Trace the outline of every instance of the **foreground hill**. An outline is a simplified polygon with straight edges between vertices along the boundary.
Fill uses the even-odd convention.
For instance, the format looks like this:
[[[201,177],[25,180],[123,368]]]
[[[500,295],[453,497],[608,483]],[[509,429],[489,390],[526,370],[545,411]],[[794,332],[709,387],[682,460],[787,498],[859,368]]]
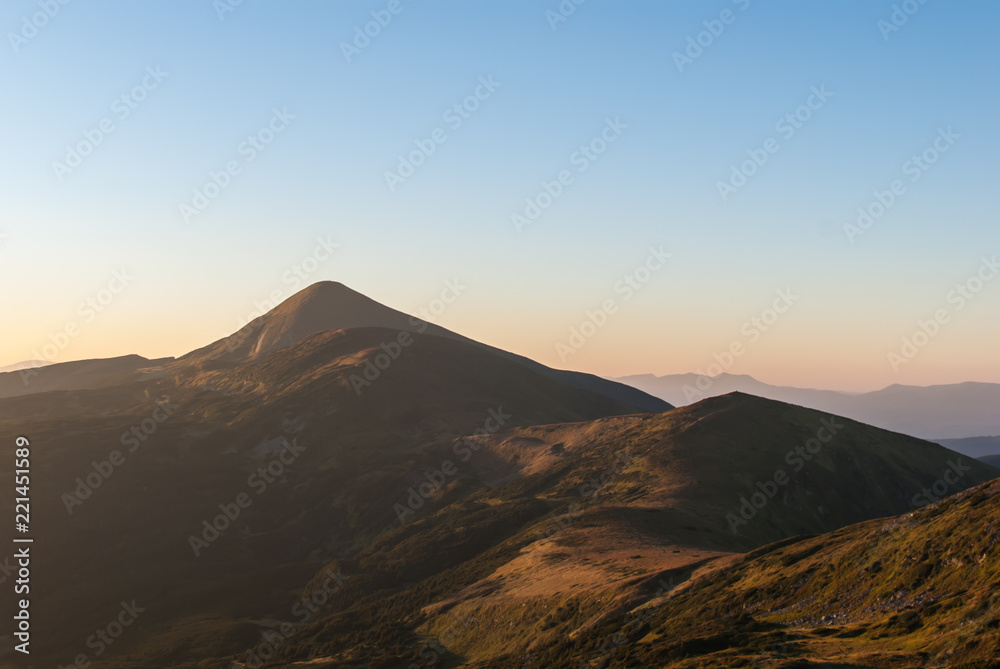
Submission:
[[[712,534],[720,549],[750,548],[800,533],[821,533],[864,519],[904,512],[923,502],[921,490],[943,479],[953,480],[938,496],[992,479],[998,472],[980,461],[961,457],[939,445],[807,409],[735,392],[662,414],[607,418],[583,424],[517,428],[506,439],[490,438],[494,450],[515,452],[521,465],[553,448],[569,454],[579,451],[605,454],[628,453],[636,473],[628,506],[672,514],[680,526],[693,524]]]
[[[743,392],[844,416],[872,425],[926,439],[963,438],[1000,433],[1000,384],[980,383],[965,383],[922,387],[895,385],[873,392],[852,394],[832,391],[768,385],[749,376],[723,373],[706,383],[707,378],[692,374],[658,376],[650,375],[636,375],[617,379],[658,397],[676,406],[681,406],[709,397],[735,392]]]
[[[179,405],[145,458],[132,460],[62,528],[46,515],[55,542],[52,555],[70,555],[72,546],[106,546],[74,570],[46,572],[59,596],[47,602],[46,617],[78,635],[115,612],[117,592],[135,593],[150,604],[147,616],[107,666],[256,667],[255,653],[269,647],[275,668],[299,661],[322,667],[404,667],[436,657],[441,666],[547,667],[574,653],[608,625],[650,598],[732,564],[763,543],[906,511],[939,482],[959,456],[936,445],[782,403],[734,393],[660,415],[623,415],[580,421],[572,415],[609,409],[605,398],[564,386],[475,347],[434,337],[419,339],[371,386],[356,394],[349,381],[393,331],[362,329],[320,334],[235,368],[195,370],[154,387]],[[229,530],[194,555],[189,540],[203,521],[247,487],[246,476],[276,456],[275,446],[282,435],[307,448]],[[42,463],[51,470],[62,462],[82,468],[100,449],[73,424],[72,436],[43,435],[52,457]],[[786,468],[790,479],[735,533],[727,519],[778,468]],[[954,492],[997,474],[972,460],[956,462],[962,475],[939,494]],[[825,428],[834,433],[798,472],[786,459]],[[322,603],[307,615],[298,603],[322,590]],[[498,415],[508,417],[500,430],[478,429]],[[572,421],[539,425],[546,412]],[[97,436],[107,423],[82,431]]]
[[[899,512],[930,502],[921,496],[953,492],[996,475],[996,471],[931,444],[796,407],[738,394],[714,399],[658,416],[625,416],[578,424],[519,428],[506,435],[479,437],[480,457],[489,459],[472,473],[492,478],[494,487],[475,493],[459,504],[442,504],[366,548],[350,565],[352,577],[327,619],[296,631],[281,652],[282,661],[313,659],[321,666],[352,667],[351,658],[404,667],[432,651],[455,667],[572,667],[596,654],[595,666],[662,666],[652,661],[600,663],[617,631],[607,627],[639,606],[687,581],[697,581],[741,559],[736,555],[763,540]],[[825,422],[839,424],[836,435],[801,473],[737,535],[729,530],[723,498],[738,497],[751,472],[772,456],[783,457],[811,438]],[[508,524],[502,543],[489,542],[490,519],[536,503],[542,499],[556,509],[514,533]],[[479,555],[439,553],[459,531],[465,541],[484,541]],[[944,491],[939,490],[951,462],[966,472]],[[702,620],[684,619],[689,630],[712,624],[713,610]],[[715,649],[741,640],[719,638]],[[826,503],[838,508],[827,515],[818,510]],[[440,572],[428,567],[436,558]]]
[[[988,668],[1000,666],[1000,482],[993,481],[901,516],[863,523],[817,537],[799,537],[757,550],[721,569],[711,571],[667,593],[654,594],[631,609],[571,639],[541,650],[551,667],[603,666],[676,668],[769,666],[784,667],[945,667]]]

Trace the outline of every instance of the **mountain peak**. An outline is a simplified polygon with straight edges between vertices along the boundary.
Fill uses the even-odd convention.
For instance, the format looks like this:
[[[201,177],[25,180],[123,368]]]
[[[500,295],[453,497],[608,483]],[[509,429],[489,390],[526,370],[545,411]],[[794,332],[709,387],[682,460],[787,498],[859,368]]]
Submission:
[[[234,334],[188,354],[178,360],[179,364],[210,368],[245,363],[265,354],[294,345],[319,332],[365,328],[382,328],[390,330],[413,332],[476,345],[547,376],[619,401],[638,410],[652,412],[666,411],[673,408],[670,404],[633,387],[588,374],[552,369],[527,358],[481,343],[382,304],[336,281],[320,281],[300,290],[266,313],[250,322]]]
[[[345,293],[361,295],[357,292],[339,281],[325,280],[313,283],[290,296],[286,302],[301,297],[310,297],[322,295],[333,295]]]
[[[317,332],[365,327],[378,327],[412,331],[422,327],[420,321],[405,314],[382,304],[336,281],[323,281],[312,284],[296,293],[267,313],[251,322],[231,337],[236,339],[238,347],[245,341],[253,344],[245,348],[248,357],[255,357],[274,350],[292,345]]]
[[[246,361],[275,350],[291,346],[318,332],[367,327],[381,327],[395,330],[424,331],[441,336],[458,336],[436,326],[425,326],[418,320],[378,302],[337,281],[319,281],[295,293],[266,313],[256,318],[228,337],[190,353],[182,359],[189,363],[195,361],[235,362]]]
[[[315,312],[346,309],[353,312],[362,306],[372,310],[377,309],[394,311],[339,282],[333,281],[320,281],[303,288],[286,299],[262,317],[272,319],[279,316],[303,315],[307,312]],[[351,317],[350,312],[344,316]]]

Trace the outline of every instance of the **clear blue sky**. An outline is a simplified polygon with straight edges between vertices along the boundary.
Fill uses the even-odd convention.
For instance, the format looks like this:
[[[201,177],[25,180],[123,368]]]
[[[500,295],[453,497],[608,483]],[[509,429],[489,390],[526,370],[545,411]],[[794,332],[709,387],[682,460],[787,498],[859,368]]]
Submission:
[[[341,47],[391,2],[244,1],[221,16],[213,0],[67,2],[34,33],[23,22],[42,10],[38,2],[7,0],[0,9],[0,148],[0,271],[4,287],[1,365],[26,359],[74,320],[81,330],[54,358],[58,361],[117,354],[178,355],[233,331],[270,292],[291,293],[285,273],[313,252],[319,235],[341,244],[308,278],[337,280],[407,312],[429,305],[455,276],[467,287],[437,320],[447,327],[553,365],[608,374],[693,372],[735,341],[747,343],[740,326],[772,304],[776,290],[790,288],[801,297],[731,368],[772,382],[863,389],[901,382],[1000,381],[1000,281],[988,285],[958,313],[946,298],[954,284],[976,274],[982,256],[1000,252],[995,196],[1000,134],[997,126],[1000,4],[929,0],[892,33],[878,26],[894,13],[891,1],[585,2],[553,29],[551,15],[560,2],[399,0],[399,13],[348,62]],[[941,307],[953,316],[927,346],[895,371],[886,356]],[[510,219],[565,169],[574,180],[542,215],[518,234]],[[555,346],[608,298],[621,308],[582,346],[560,359]],[[202,213],[184,220],[178,208],[232,160],[241,170]],[[752,177],[724,202],[717,183],[772,137],[778,148]],[[618,279],[643,264],[651,244],[673,255],[629,301],[614,290]],[[440,127],[446,138],[413,174],[391,191],[384,174]],[[850,244],[845,228],[898,178],[906,188],[887,212]],[[77,168],[59,178],[52,166],[107,118],[115,126]],[[915,183],[903,165],[948,128],[959,137]],[[78,306],[101,291],[124,266],[135,279],[89,322]],[[609,117],[627,126],[582,173],[578,148],[599,137]],[[789,138],[775,126],[823,87],[832,93]],[[275,108],[294,115],[251,162],[245,140],[270,124]],[[723,30],[680,72],[673,57],[708,27]],[[443,114],[478,89],[484,98],[457,128]],[[124,116],[122,101],[144,79],[150,87]],[[157,84],[146,68],[168,73]],[[487,95],[479,80],[500,84]]]

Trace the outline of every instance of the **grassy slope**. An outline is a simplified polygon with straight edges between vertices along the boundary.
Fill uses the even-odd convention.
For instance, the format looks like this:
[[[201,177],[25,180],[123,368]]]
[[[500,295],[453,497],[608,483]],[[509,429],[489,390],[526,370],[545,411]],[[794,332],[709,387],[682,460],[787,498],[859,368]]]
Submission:
[[[672,587],[702,573],[716,573],[733,559],[720,552],[754,541],[728,533],[717,500],[723,492],[744,483],[748,466],[769,468],[768,457],[782,461],[786,452],[812,436],[823,416],[814,412],[740,394],[657,416],[626,416],[581,423],[520,428],[507,435],[481,438],[483,449],[463,483],[466,492],[451,504],[444,498],[411,524],[385,533],[348,565],[353,580],[324,620],[299,632],[282,648],[280,666],[290,658],[325,658],[329,666],[349,666],[360,659],[391,668],[429,657],[435,640],[454,637],[440,661],[446,666],[551,666],[564,654],[594,650],[585,644],[606,644],[602,637],[622,614],[654,596],[664,582]],[[789,488],[789,498],[773,507],[759,535],[778,532],[784,537],[803,524],[822,529],[842,518],[859,520],[910,508],[913,493],[933,481],[954,455],[938,446],[843,420],[843,426],[804,472],[811,472]],[[476,479],[486,471],[504,473],[503,463],[516,463],[523,475],[485,490]],[[814,499],[831,506],[841,500],[839,515],[818,516],[804,500]],[[580,487],[604,476],[598,497],[580,496]],[[975,466],[966,483],[989,479],[996,472]],[[538,538],[551,528],[557,529],[548,542]],[[868,505],[852,499],[868,494]],[[615,465],[621,454],[628,454],[625,464]],[[682,624],[706,624],[696,617]]]
[[[996,667],[1000,646],[1000,481],[994,481],[899,517],[867,522],[817,537],[801,538],[755,551],[730,568],[709,574],[576,640],[548,648],[553,667],[577,667],[581,661],[600,654],[611,666],[660,667],[829,666],[858,667]],[[601,642],[620,634],[620,645],[602,655]]]
[[[742,535],[729,534],[723,514],[762,477],[783,464],[785,454],[815,434],[823,417],[815,412],[741,395],[713,399],[675,412],[519,428],[508,434],[474,438],[480,449],[407,525],[399,526],[391,506],[452,453],[454,439],[481,426],[491,408],[503,407],[513,426],[627,413],[631,408],[533,373],[474,347],[433,337],[421,340],[357,396],[348,381],[394,332],[370,329],[320,334],[235,369],[181,369],[177,376],[116,388],[0,403],[7,429],[36,437],[45,502],[39,512],[53,543],[39,569],[54,596],[38,610],[58,662],[82,650],[86,634],[115,615],[119,598],[137,596],[150,610],[104,660],[108,666],[227,666],[289,613],[307,583],[331,560],[350,577],[318,616],[283,645],[281,658],[330,657],[329,666],[406,666],[458,620],[469,620],[441,663],[507,663],[512,648],[532,664],[568,635],[583,638],[655,592],[659,578],[681,582],[712,566],[704,561],[809,527],[812,532],[906,508],[915,488],[935,480],[950,455],[939,447],[846,421],[846,427]],[[240,518],[248,526],[228,533],[195,561],[185,538],[217,504],[246,489],[245,476],[262,463],[252,455],[262,439],[285,433],[310,446],[276,488]],[[123,429],[149,415],[151,398],[168,395],[180,409],[86,506],[68,519],[58,499],[94,458],[105,458]],[[551,542],[538,540],[555,525]],[[599,495],[580,494],[586,484]]]

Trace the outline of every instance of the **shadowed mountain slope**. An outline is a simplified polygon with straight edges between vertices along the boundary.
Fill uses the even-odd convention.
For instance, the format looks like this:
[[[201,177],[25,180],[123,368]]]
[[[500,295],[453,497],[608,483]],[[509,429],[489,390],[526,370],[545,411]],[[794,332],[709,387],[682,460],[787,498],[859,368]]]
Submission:
[[[172,667],[177,659],[234,653],[256,642],[257,620],[283,609],[289,593],[302,586],[333,556],[353,554],[397,521],[393,504],[407,498],[407,488],[425,479],[426,452],[447,448],[463,434],[495,432],[538,422],[587,420],[636,410],[605,396],[553,379],[481,347],[456,340],[376,328],[324,331],[246,362],[214,369],[174,363],[158,374],[132,377],[119,386],[41,393],[0,400],[0,423],[5,434],[29,436],[32,442],[32,521],[45,531],[46,550],[32,560],[33,578],[43,584],[32,600],[34,628],[47,644],[32,654],[61,664],[72,660],[89,634],[116,615],[123,599],[148,610],[116,647],[118,653],[149,642],[148,633],[174,640],[187,650],[152,663]],[[233,519],[218,521],[224,530],[205,529],[242,494],[253,502]],[[467,485],[464,471],[450,476],[443,494],[461,498]],[[0,455],[13,461],[14,439],[3,440]],[[14,488],[11,469],[0,470],[0,484]]]
[[[262,354],[291,345],[317,332],[366,327],[377,327],[436,336],[476,345],[552,378],[601,394],[630,405],[641,411],[658,412],[672,409],[672,405],[631,386],[584,373],[552,369],[527,358],[480,343],[436,325],[385,306],[337,282],[324,281],[312,285],[298,292],[267,313],[255,319],[229,337],[192,352],[179,359],[180,363],[212,367],[250,360]]]
[[[189,370],[171,391],[182,403],[169,443],[200,426],[217,426],[187,445],[164,449],[141,480],[153,500],[170,507],[138,542],[142,552],[107,559],[83,574],[89,581],[105,583],[103,569],[125,569],[125,561],[147,565],[148,574],[118,580],[149,593],[161,612],[114,666],[229,667],[233,661],[245,664],[262,637],[292,622],[272,666],[311,661],[311,666],[410,666],[448,638],[441,666],[552,667],[574,639],[606,641],[597,632],[663,592],[714,573],[764,543],[908,510],[924,495],[948,494],[992,477],[998,472],[971,460],[957,463],[962,475],[942,490],[938,483],[959,456],[936,445],[802,408],[740,394],[716,398],[663,414],[610,416],[593,420],[536,425],[544,410],[564,417],[593,410],[586,403],[607,399],[563,386],[561,405],[549,402],[555,383],[471,345],[416,335],[408,352],[358,395],[349,381],[393,330],[360,329],[320,333],[233,369]],[[205,484],[224,502],[240,491],[242,478],[268,456],[267,445],[284,432],[309,448],[280,484],[241,516],[248,529],[226,533],[195,559],[183,538],[213,507],[198,490]],[[734,534],[727,519],[778,467],[788,470],[788,481]],[[74,515],[74,531],[93,533],[126,498],[110,487],[94,500],[91,521]],[[344,577],[317,615],[298,621],[294,604],[317,589],[331,571]],[[145,582],[166,569],[186,585],[168,596]],[[489,407],[508,417],[502,429],[465,437],[491,416]],[[825,426],[831,437],[806,461],[801,451]],[[141,505],[116,522],[129,527],[147,515]],[[799,472],[787,460],[789,452],[805,461]],[[492,364],[482,379],[468,370]],[[178,491],[171,482],[183,472],[186,480]],[[66,443],[52,457],[69,458]],[[206,609],[205,591],[217,602]]]

